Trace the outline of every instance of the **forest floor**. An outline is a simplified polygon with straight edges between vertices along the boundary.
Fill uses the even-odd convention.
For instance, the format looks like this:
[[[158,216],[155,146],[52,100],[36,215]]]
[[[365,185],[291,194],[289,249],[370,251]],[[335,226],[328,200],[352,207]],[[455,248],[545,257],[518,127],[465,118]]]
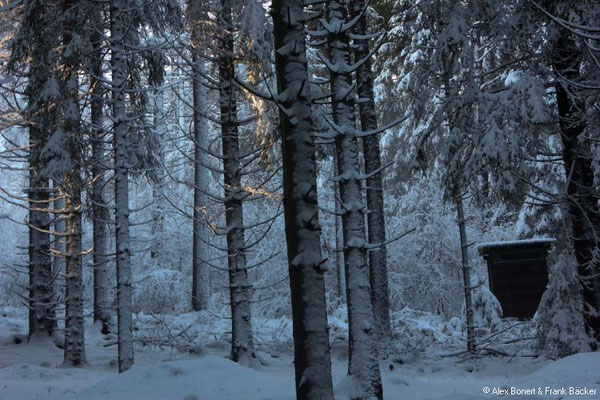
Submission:
[[[281,346],[260,346],[264,351],[260,352],[261,366],[253,368],[241,366],[227,359],[228,346],[227,341],[206,333],[204,345],[182,350],[160,344],[142,346],[136,345],[136,365],[126,373],[118,374],[116,364],[117,347],[108,340],[88,323],[86,334],[86,351],[88,364],[82,368],[62,367],[63,353],[48,338],[18,343],[27,331],[26,309],[0,308],[0,400],[51,399],[122,400],[268,400],[294,400],[294,372],[291,354],[281,350]],[[397,355],[381,363],[385,398],[389,400],[415,400],[534,399],[555,400],[578,399],[600,399],[600,353],[583,353],[556,361],[519,355],[470,357],[457,353],[454,345],[441,345],[420,347],[418,353]],[[332,345],[332,362],[336,399],[347,399],[347,388],[344,382],[347,360],[346,346],[340,343]],[[170,336],[174,340],[187,337],[188,332],[174,331],[161,336]],[[262,337],[273,337],[273,329]],[[263,329],[277,324],[263,323]],[[431,325],[431,321],[426,321],[421,328]]]

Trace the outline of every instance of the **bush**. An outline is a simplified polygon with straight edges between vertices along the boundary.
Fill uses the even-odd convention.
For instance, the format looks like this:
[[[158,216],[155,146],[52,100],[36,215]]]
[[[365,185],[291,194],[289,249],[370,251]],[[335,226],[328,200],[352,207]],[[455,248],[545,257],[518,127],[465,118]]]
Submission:
[[[183,313],[189,311],[191,307],[191,280],[182,273],[178,271],[163,269],[159,269],[145,274],[136,284],[133,289],[133,296],[134,312],[140,312],[162,314],[166,314]]]
[[[486,331],[495,331],[501,324],[502,309],[500,304],[496,297],[491,292],[485,284],[484,284],[472,291],[473,310],[474,322],[475,326]]]
[[[549,285],[542,297],[536,316],[536,320],[538,328],[538,335],[537,350],[550,357],[561,358],[582,351],[589,351],[589,339],[585,336],[581,294],[575,266],[576,262],[572,254],[563,254],[556,263],[550,269],[550,280]]]

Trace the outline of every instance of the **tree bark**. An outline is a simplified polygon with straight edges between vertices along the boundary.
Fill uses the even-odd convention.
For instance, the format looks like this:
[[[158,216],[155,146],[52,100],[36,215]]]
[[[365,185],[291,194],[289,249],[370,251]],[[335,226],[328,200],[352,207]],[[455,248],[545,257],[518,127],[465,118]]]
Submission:
[[[241,166],[240,161],[236,93],[233,79],[235,75],[233,59],[233,43],[232,0],[222,0],[218,15],[218,23],[222,30],[218,60],[220,87],[219,86],[223,162],[224,166],[224,181],[225,213],[227,237],[230,302],[232,321],[232,345],[231,356],[232,360],[250,364],[255,357],[252,331],[250,299],[250,293],[246,265],[243,210],[242,198],[244,194],[241,190]]]
[[[29,339],[39,334],[52,335],[56,327],[55,301],[52,274],[52,262],[50,254],[50,218],[47,210],[50,206],[49,177],[41,171],[43,167],[40,158],[40,153],[48,141],[50,129],[49,105],[39,95],[47,81],[51,78],[51,50],[55,44],[53,38],[43,30],[34,30],[34,36],[31,40],[31,56],[29,60],[29,77],[26,92],[28,103],[26,112],[29,136],[29,148],[28,161],[29,167],[28,210],[29,240],[28,250],[29,276]],[[35,3],[26,17],[30,19],[30,26],[44,26],[48,17],[48,11],[42,3]]]
[[[59,129],[63,129],[70,163],[63,185],[62,190],[65,195],[66,227],[65,284],[66,288],[65,301],[65,330],[64,363],[69,365],[78,366],[86,363],[85,352],[83,302],[82,252],[82,213],[81,192],[83,188],[81,173],[82,160],[81,133],[79,129],[80,112],[77,99],[79,86],[77,75],[79,64],[79,51],[74,43],[79,8],[75,0],[66,0],[63,4],[63,15],[65,19],[63,23],[63,70],[62,89],[63,95],[60,115],[64,118]]]
[[[209,274],[208,267],[205,262],[208,258],[208,230],[205,223],[208,204],[206,194],[209,190],[210,178],[207,167],[208,163],[208,133],[202,115],[206,110],[206,92],[201,75],[204,69],[203,62],[198,55],[197,50],[193,49],[192,53],[194,70],[193,75],[193,116],[194,166],[194,199],[193,222],[192,269],[192,306],[195,311],[208,309],[209,303]]]
[[[371,297],[377,328],[382,335],[389,338],[391,331],[387,261],[386,236],[382,176],[382,172],[376,173],[381,167],[381,153],[379,143],[379,135],[369,135],[362,139],[364,158],[365,171],[367,175],[374,174],[367,178],[366,194],[368,211],[367,218],[368,239],[370,244],[380,244],[377,249],[369,252],[369,272],[371,291]],[[373,88],[372,64],[369,55],[370,51],[368,40],[359,38],[368,34],[366,15],[365,12],[354,28],[354,58],[355,62],[365,59],[367,60],[356,70],[357,95],[362,100],[359,104],[360,122],[362,131],[375,131],[378,127]],[[364,0],[350,2],[353,16],[360,15],[368,3]]]
[[[341,227],[341,207],[339,199],[339,186],[337,182],[333,182],[334,204],[335,204],[334,209],[335,249],[335,254],[334,258],[336,278],[336,291],[339,302],[342,304],[346,304],[345,289],[345,278],[344,276],[345,272],[343,260],[343,235]],[[335,154],[333,158],[334,170],[334,174],[339,176],[339,169],[337,165],[337,160]]]
[[[102,69],[103,58],[101,54],[102,36],[96,29],[101,26],[101,11],[95,10],[91,20],[90,37],[92,46],[95,51],[92,57],[90,83],[90,94],[92,150],[92,180],[93,256],[93,314],[94,322],[99,322],[102,326],[101,331],[104,335],[109,333],[112,316],[112,301],[110,297],[110,290],[111,282],[110,278],[109,241],[108,237],[109,233],[107,222],[110,218],[105,199],[104,192],[107,182],[105,175],[105,170],[102,166],[106,157],[104,128],[103,123],[103,102],[104,89],[101,80],[103,76]]]
[[[55,233],[51,239],[53,248],[56,253],[52,255],[52,281],[54,296],[56,303],[61,302],[62,292],[64,288],[65,264],[65,259],[62,254],[66,253],[65,238],[61,235],[66,231],[65,216],[63,212],[65,209],[65,198],[59,192],[60,185],[56,182],[51,182],[52,187],[51,192],[54,198],[51,218]]]
[[[66,231],[67,235],[65,265],[65,284],[66,288],[65,303],[66,308],[65,315],[65,330],[64,363],[69,365],[78,366],[86,363],[85,353],[83,301],[82,256],[82,214],[81,191],[82,183],[79,168],[69,173],[65,183],[73,191],[66,197],[65,208],[68,212],[66,222]]]
[[[337,133],[335,140],[336,153],[340,175],[335,178],[339,180],[344,244],[344,261],[346,273],[346,284],[349,331],[349,358],[348,375],[356,381],[356,392],[353,399],[383,399],[383,394],[376,342],[377,329],[372,307],[370,294],[364,214],[366,208],[362,198],[357,138],[354,132],[355,126],[354,101],[351,96],[352,86],[350,52],[348,33],[342,24],[348,20],[345,4],[340,1],[329,1],[327,27],[329,34],[329,54],[333,117]]]
[[[303,3],[299,0],[273,0],[272,9],[275,49],[275,58],[282,138],[284,211],[293,321],[295,381],[297,399],[333,399],[324,280],[323,259],[321,253],[317,198],[315,148],[314,136],[315,128],[311,106],[312,98],[310,91],[306,51]]]
[[[43,332],[50,337],[56,328],[55,302],[52,272],[52,264],[50,254],[50,237],[48,232],[50,225],[50,219],[48,213],[42,209],[49,206],[48,179],[38,175],[39,169],[36,158],[37,148],[45,138],[43,130],[30,126],[29,130],[30,140],[30,149],[29,164],[30,170],[28,196],[29,202],[29,215],[28,219],[29,229],[29,244],[28,248],[29,258],[29,338]]]
[[[465,298],[466,322],[467,338],[467,348],[468,352],[474,354],[475,352],[475,330],[473,318],[473,306],[471,284],[471,270],[468,255],[468,244],[466,230],[466,222],[464,212],[463,196],[460,192],[460,186],[458,186],[455,196],[455,201],[457,209],[457,222],[459,230],[461,249],[461,254],[464,290]]]
[[[592,143],[591,139],[586,139],[585,105],[581,91],[574,85],[568,82],[576,82],[581,78],[580,73],[581,64],[579,51],[567,31],[562,31],[561,35],[554,44],[553,65],[557,74],[556,79],[560,82],[556,87],[556,96],[563,149],[564,168],[567,179],[566,200],[573,231],[573,245],[582,292],[585,326],[585,330],[593,341],[592,346],[595,351],[600,346],[600,239],[598,230],[600,226],[600,210],[598,204],[599,197],[594,182]]]
[[[153,208],[152,225],[152,246],[150,252],[150,256],[153,261],[155,266],[162,268],[165,254],[164,243],[164,212],[165,206],[162,191],[164,188],[165,175],[163,163],[163,154],[164,138],[166,130],[165,124],[163,86],[164,85],[160,84],[154,88],[154,126],[157,146],[158,157],[156,157],[157,165],[154,166],[155,172],[155,180],[152,185]]]
[[[118,344],[118,366],[119,372],[124,372],[133,366],[134,358],[132,328],[131,268],[130,253],[129,220],[129,187],[128,183],[129,169],[127,112],[125,97],[125,86],[127,78],[127,64],[124,44],[126,32],[129,27],[127,23],[126,14],[130,5],[127,0],[113,0],[110,4],[111,47],[112,101],[113,137],[115,194],[115,223],[117,286]]]

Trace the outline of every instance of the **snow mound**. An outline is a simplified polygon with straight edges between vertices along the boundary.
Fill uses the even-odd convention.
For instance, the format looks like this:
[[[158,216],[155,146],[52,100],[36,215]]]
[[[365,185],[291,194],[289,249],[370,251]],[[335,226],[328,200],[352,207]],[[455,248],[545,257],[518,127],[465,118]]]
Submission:
[[[513,360],[510,364],[503,361],[488,368],[468,374],[459,374],[457,370],[453,376],[425,376],[422,372],[412,376],[405,374],[407,384],[391,386],[392,381],[391,376],[384,378],[384,397],[394,399],[429,400],[491,400],[495,399],[530,400],[598,400],[600,391],[600,377],[597,372],[600,368],[600,353],[581,353],[553,362],[549,363],[531,373],[521,374],[518,378],[514,378],[527,364],[525,359]],[[571,388],[587,389],[596,392],[591,394],[568,394]],[[513,376],[509,378],[499,376],[511,371],[511,364]],[[511,388],[526,394],[510,394]],[[559,391],[563,388],[567,392],[562,395]],[[456,365],[445,365],[456,370]],[[449,362],[451,360],[440,360],[439,362]]]
[[[0,400],[31,400],[40,398],[61,399],[68,395],[73,395],[105,377],[107,373],[80,368],[60,368],[52,367],[51,363],[42,361],[40,366],[27,363],[18,363],[0,369]]]
[[[250,369],[224,358],[215,356],[205,356],[192,360],[163,362],[151,367],[134,367],[129,371],[109,378],[71,397],[63,397],[63,399],[112,400],[132,400],[136,399],[153,400],[175,399],[180,400],[246,400],[250,399],[263,400],[291,400],[295,398],[294,382],[286,379],[273,379],[272,375],[265,373],[264,368],[257,370]]]
[[[597,371],[600,371],[600,353],[596,352],[590,352],[576,354],[553,362],[541,368],[523,379],[523,383],[527,383],[531,385],[543,387],[548,386],[553,388],[560,387],[584,387],[597,389],[597,395],[589,398],[597,399],[600,398],[600,376]],[[576,396],[581,399],[586,398],[585,396]],[[553,398],[549,396],[548,399]]]

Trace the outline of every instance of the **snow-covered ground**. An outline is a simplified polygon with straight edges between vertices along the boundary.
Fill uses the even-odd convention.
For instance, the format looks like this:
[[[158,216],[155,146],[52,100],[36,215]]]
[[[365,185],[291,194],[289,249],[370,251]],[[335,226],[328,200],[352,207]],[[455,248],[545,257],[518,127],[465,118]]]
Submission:
[[[54,399],[119,400],[171,400],[241,400],[264,399],[279,400],[294,399],[294,375],[292,358],[281,343],[288,341],[289,326],[276,321],[265,321],[256,325],[262,331],[261,360],[263,365],[254,369],[241,366],[225,358],[228,351],[226,339],[211,334],[209,328],[202,331],[202,345],[192,346],[184,352],[163,345],[139,346],[136,350],[136,366],[126,373],[116,374],[116,346],[104,346],[108,341],[89,324],[86,337],[88,365],[83,368],[65,368],[61,366],[63,354],[50,340],[35,340],[29,343],[16,343],[26,332],[26,311],[0,307],[0,400]],[[583,353],[557,361],[521,356],[490,356],[470,359],[463,354],[452,356],[456,348],[450,340],[452,333],[447,333],[446,344],[422,348],[417,352],[396,355],[382,364],[385,399],[420,400],[525,399],[561,400],[572,399],[600,399],[600,353]],[[345,382],[346,360],[345,342],[341,341],[332,345],[332,360],[336,400],[347,399]],[[442,335],[442,329],[431,329],[437,322],[425,318],[413,322],[424,336]],[[189,329],[182,334],[176,329],[167,334],[194,341],[199,337]],[[568,394],[576,388],[596,392],[585,394]],[[342,322],[332,317],[332,331]],[[278,337],[281,344],[265,343]],[[187,319],[198,318],[198,314],[189,314]]]

